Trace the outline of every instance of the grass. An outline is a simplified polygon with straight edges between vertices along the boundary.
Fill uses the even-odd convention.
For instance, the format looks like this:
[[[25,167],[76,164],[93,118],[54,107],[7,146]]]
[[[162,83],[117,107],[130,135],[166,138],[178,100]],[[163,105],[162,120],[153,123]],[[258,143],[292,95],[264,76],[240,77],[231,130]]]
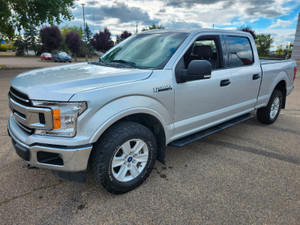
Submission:
[[[26,55],[22,56],[10,55],[5,55],[1,54],[0,57],[39,57],[37,56]]]
[[[8,68],[7,67],[6,65],[1,65],[0,63],[0,69],[4,68]]]

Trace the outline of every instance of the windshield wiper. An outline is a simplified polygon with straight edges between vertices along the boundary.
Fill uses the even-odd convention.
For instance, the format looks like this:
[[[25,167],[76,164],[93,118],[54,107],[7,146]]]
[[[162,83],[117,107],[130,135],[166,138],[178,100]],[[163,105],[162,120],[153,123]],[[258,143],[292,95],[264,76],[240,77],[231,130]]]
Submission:
[[[140,67],[136,66],[136,63],[130,61],[122,60],[112,60],[109,62],[123,63],[127,64],[135,68],[139,68]]]

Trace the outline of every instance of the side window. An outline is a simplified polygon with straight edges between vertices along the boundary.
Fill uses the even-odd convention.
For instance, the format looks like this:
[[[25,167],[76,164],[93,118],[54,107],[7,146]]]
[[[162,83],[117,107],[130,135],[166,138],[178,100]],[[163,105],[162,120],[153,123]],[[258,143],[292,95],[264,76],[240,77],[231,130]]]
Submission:
[[[228,48],[228,55],[229,53],[228,59],[228,63],[227,67],[231,68],[236,67],[244,66],[253,64],[254,62],[254,58],[253,53],[249,39],[245,37],[229,36],[227,36],[226,40]]]
[[[193,45],[192,55],[195,56],[196,56],[195,52],[196,52],[195,46],[197,49],[197,46],[210,46],[212,50],[213,54],[217,54],[216,43],[212,40],[198,40],[200,41],[195,41]]]
[[[221,59],[223,58],[220,49],[219,40],[218,36],[202,36],[193,43],[187,51],[183,57],[185,70],[187,68],[189,64],[192,60],[205,60],[209,61],[212,65],[213,70],[217,69],[222,68],[222,63]]]

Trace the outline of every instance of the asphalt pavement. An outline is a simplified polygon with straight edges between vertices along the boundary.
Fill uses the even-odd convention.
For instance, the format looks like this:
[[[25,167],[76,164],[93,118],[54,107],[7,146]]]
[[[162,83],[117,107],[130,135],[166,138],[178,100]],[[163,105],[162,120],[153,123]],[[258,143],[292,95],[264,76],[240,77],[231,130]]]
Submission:
[[[5,70],[0,70],[0,212],[0,224],[300,224],[300,73],[295,82],[295,88],[293,92],[287,99],[286,109],[282,111],[277,121],[271,125],[262,125],[254,118],[180,148],[172,147],[167,147],[166,154],[166,166],[156,162],[155,168],[148,179],[138,188],[124,195],[112,195],[96,185],[89,175],[87,184],[78,184],[58,179],[49,171],[41,169],[26,169],[26,163],[17,156],[7,135],[6,129],[9,112],[7,96],[9,88],[9,80],[24,70]]]

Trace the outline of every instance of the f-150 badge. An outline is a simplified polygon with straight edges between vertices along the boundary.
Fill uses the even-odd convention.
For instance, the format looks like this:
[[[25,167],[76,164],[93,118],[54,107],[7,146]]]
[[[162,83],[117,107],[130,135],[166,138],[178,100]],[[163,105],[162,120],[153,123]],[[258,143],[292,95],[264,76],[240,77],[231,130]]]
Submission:
[[[153,90],[155,93],[165,91],[172,90],[172,86],[170,85],[164,85],[166,86],[154,87]]]

